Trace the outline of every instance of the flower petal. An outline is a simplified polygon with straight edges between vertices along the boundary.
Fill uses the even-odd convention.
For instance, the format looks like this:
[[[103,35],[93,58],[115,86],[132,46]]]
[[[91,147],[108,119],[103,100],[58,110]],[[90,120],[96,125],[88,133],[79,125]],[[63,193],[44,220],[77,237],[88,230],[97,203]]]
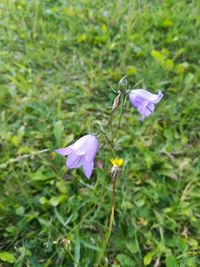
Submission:
[[[72,150],[75,151],[76,154],[79,155],[83,155],[87,152],[88,148],[88,145],[90,142],[91,135],[86,135],[82,137],[78,140],[72,145]]]
[[[86,161],[89,162],[93,161],[95,157],[99,147],[98,145],[98,141],[96,137],[95,136],[91,136],[90,142],[88,142],[88,149],[85,156]]]
[[[147,117],[151,115],[154,110],[155,107],[154,104],[150,103],[145,104],[147,105],[139,106],[138,109],[139,113],[145,117]]]
[[[153,94],[146,90],[142,89],[134,89],[136,90],[131,90],[130,94],[129,95],[130,100],[139,102],[141,102],[137,104],[142,104],[142,102],[147,101],[147,100],[153,102],[155,104],[159,102],[163,96],[162,92],[159,89],[158,94]]]
[[[88,179],[90,178],[94,167],[94,162],[92,161],[93,162],[89,162],[85,161],[83,165],[83,169],[85,174]]]
[[[83,162],[85,161],[84,156],[82,156],[78,155],[73,152],[74,153],[72,153],[68,156],[66,164],[68,168],[72,169],[75,168],[80,168],[78,167],[82,166]]]
[[[144,98],[134,94],[129,94],[129,98],[132,105],[137,108],[138,107],[142,105],[143,105],[144,101],[146,101]]]
[[[61,155],[65,156],[69,155],[72,151],[71,146],[68,146],[68,147],[57,149],[56,148],[55,152]]]

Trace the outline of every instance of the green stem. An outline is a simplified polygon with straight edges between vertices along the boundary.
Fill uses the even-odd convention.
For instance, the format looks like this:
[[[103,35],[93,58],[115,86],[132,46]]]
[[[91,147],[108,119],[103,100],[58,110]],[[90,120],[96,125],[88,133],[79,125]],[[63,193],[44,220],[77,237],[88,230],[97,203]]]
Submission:
[[[115,208],[115,194],[116,186],[117,174],[115,174],[115,176],[113,178],[112,195],[112,203],[110,217],[109,222],[108,231],[105,236],[104,242],[103,243],[103,247],[99,255],[97,262],[96,267],[100,266],[104,253],[107,247],[108,243],[109,242],[112,231],[112,227],[114,218]]]
[[[105,251],[108,245],[112,231],[113,222],[114,218],[115,208],[115,197],[116,183],[117,177],[119,173],[118,172],[114,172],[112,178],[113,178],[112,195],[112,200],[110,217],[109,222],[108,230],[105,235],[105,237],[103,243],[102,249],[98,257],[97,262],[95,265],[97,267],[102,266],[100,265]],[[122,95],[122,105],[118,123],[116,128],[114,132],[113,131],[113,127],[112,123],[113,117],[113,112],[111,112],[109,123],[112,137],[111,140],[108,139],[110,146],[110,148],[114,149],[114,140],[120,127],[124,110],[125,106],[126,95],[124,92]]]
[[[118,131],[120,127],[123,113],[124,112],[125,104],[126,95],[124,93],[122,96],[123,100],[122,98],[122,106],[119,119],[117,126],[112,136],[112,141],[111,139],[112,143],[113,143]]]
[[[116,182],[117,176],[116,174],[113,180],[112,198],[112,204],[110,217],[109,226],[108,232],[107,236],[106,243],[107,244],[110,238],[112,231],[112,227],[114,218],[115,208],[115,198]]]

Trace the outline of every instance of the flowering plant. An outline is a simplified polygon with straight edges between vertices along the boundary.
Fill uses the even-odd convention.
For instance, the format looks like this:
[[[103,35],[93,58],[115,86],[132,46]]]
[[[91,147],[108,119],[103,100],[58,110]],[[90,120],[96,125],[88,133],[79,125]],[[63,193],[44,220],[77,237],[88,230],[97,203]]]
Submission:
[[[127,96],[129,98],[131,105],[137,109],[141,116],[140,121],[142,121],[153,113],[155,108],[155,104],[159,103],[163,96],[162,92],[159,90],[157,94],[150,93],[150,92],[144,89],[128,89],[128,82],[125,75],[120,81],[119,84],[120,90],[117,92],[118,94],[114,100],[113,103],[109,121],[107,126],[110,126],[111,131],[110,135],[105,132],[101,124],[99,128],[100,134],[99,133],[98,138],[102,133],[106,140],[109,145],[109,148],[115,151],[115,143],[114,145],[115,138],[120,127],[121,121],[126,103]],[[82,167],[85,174],[88,179],[91,177],[94,166],[94,160],[99,148],[99,143],[95,134],[89,134],[83,136],[70,146],[63,148],[56,149],[55,151],[59,154],[67,157],[66,166],[70,169],[78,168]],[[123,159],[115,158],[111,160],[112,165],[111,174],[113,184],[112,195],[112,203],[108,231],[105,236],[102,250],[99,255],[97,267],[101,262],[102,257],[108,243],[112,230],[112,225],[114,217],[115,205],[115,194],[116,182],[117,178],[120,174],[120,170],[123,164]],[[120,105],[122,106],[120,115],[118,123],[114,131],[113,129],[112,121],[113,119],[113,115],[115,111]]]
[[[59,154],[64,156],[68,156],[66,163],[66,166],[71,169],[82,167],[85,174],[88,179],[90,178],[94,167],[94,159],[98,151],[99,147],[97,137],[94,135],[89,134],[84,136],[77,140],[74,144],[69,146],[65,148],[61,148],[54,150]],[[133,89],[131,90],[120,90],[117,96],[114,100],[112,107],[111,119],[112,121],[112,115],[115,110],[120,106],[121,98],[122,96],[125,101],[125,97],[129,96],[130,102],[136,109],[137,107],[138,112],[142,115],[140,119],[142,121],[153,113],[156,104],[162,99],[163,95],[160,89],[157,94],[153,94],[148,91],[144,89]],[[121,114],[118,126],[110,139],[105,133],[102,129],[100,129],[112,146],[113,146],[113,142],[117,133],[121,121],[121,117],[123,113],[123,107],[125,102],[123,101]],[[127,86],[127,81],[126,76],[120,80],[119,85],[122,86]]]

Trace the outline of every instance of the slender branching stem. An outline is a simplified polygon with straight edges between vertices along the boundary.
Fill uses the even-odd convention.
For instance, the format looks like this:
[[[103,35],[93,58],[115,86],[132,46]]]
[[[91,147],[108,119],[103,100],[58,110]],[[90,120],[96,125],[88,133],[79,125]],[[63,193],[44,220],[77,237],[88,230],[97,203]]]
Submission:
[[[109,225],[107,237],[106,243],[108,243],[109,240],[112,232],[112,227],[114,218],[115,208],[115,193],[116,187],[117,173],[113,179],[112,195],[112,201],[111,212],[110,216]]]
[[[118,131],[120,127],[123,114],[125,106],[125,102],[126,96],[124,93],[122,96],[122,104],[119,120],[117,126],[112,136],[112,141],[111,139],[112,143],[113,143]]]
[[[101,266],[101,262],[105,251],[108,245],[112,231],[114,218],[115,210],[115,198],[116,184],[117,178],[119,175],[119,170],[118,168],[116,172],[115,170],[112,174],[112,182],[113,180],[112,189],[112,198],[111,211],[109,221],[108,230],[105,235],[105,237],[103,243],[102,249],[97,260],[97,262],[95,266],[97,267]],[[122,102],[121,111],[119,116],[119,120],[117,125],[115,131],[113,131],[113,127],[112,123],[113,117],[113,112],[111,112],[109,123],[110,124],[111,136],[112,134],[111,140],[107,139],[110,141],[110,149],[112,148],[113,150],[114,146],[114,140],[116,136],[121,124],[122,118],[124,112],[126,99],[126,95],[124,92],[122,95]]]
[[[112,203],[110,216],[109,221],[108,230],[105,236],[104,243],[103,241],[103,246],[98,258],[97,263],[95,266],[98,267],[102,265],[100,265],[105,251],[108,245],[109,240],[112,233],[112,229],[114,217],[115,211],[115,196],[116,184],[118,173],[114,173],[113,177],[112,190]]]

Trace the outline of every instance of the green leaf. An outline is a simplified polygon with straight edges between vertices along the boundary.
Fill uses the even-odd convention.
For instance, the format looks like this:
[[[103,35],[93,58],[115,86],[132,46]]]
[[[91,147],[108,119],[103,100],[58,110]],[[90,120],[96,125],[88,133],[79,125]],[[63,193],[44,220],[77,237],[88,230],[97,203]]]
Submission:
[[[134,240],[129,240],[129,243],[128,241],[126,246],[128,250],[132,253],[136,253],[140,251],[139,245],[137,240],[136,239]]]
[[[198,244],[197,240],[196,240],[192,238],[191,237],[188,241],[189,245],[193,247],[194,249],[198,249]]]
[[[178,267],[178,264],[176,258],[172,255],[168,256],[166,256],[166,261],[165,259],[166,267]]]
[[[168,58],[165,62],[164,60],[164,67],[168,70],[170,71],[173,70],[174,66],[174,64],[173,60],[169,59]]]
[[[42,205],[48,204],[49,202],[47,198],[43,196],[39,199],[39,203]]]
[[[159,51],[153,50],[152,50],[151,54],[154,58],[154,59],[160,63],[163,63],[164,61],[164,57]]]
[[[80,239],[80,241],[83,245],[84,246],[92,250],[98,251],[102,250],[100,248],[82,239]]]
[[[145,266],[150,264],[152,260],[153,256],[153,252],[148,252],[145,256],[143,260],[143,262]]]
[[[117,257],[117,259],[120,263],[122,267],[126,267],[135,266],[135,263],[133,259],[132,259],[128,256],[124,254],[118,254]]]
[[[128,65],[127,70],[128,75],[135,75],[137,71],[136,67],[134,66],[129,66]]]
[[[16,260],[14,254],[13,254],[9,252],[0,252],[0,260],[11,263],[14,263]]]
[[[76,264],[79,264],[80,258],[80,241],[78,232],[78,228],[75,229],[77,229],[76,232],[75,247],[75,260]]]
[[[53,132],[56,140],[56,144],[58,147],[62,145],[62,141],[64,134],[64,127],[62,123],[62,121],[57,121],[54,126],[54,128]]]
[[[51,197],[51,199],[49,201],[50,204],[54,207],[58,206],[60,203],[65,201],[67,197],[65,196],[67,195],[61,195],[59,196],[55,196]]]
[[[16,208],[16,215],[21,216],[23,216],[25,211],[24,207],[23,206],[19,206],[21,207]]]
[[[172,26],[173,25],[173,21],[169,20],[171,19],[166,19],[162,22],[162,26],[165,28],[168,28]]]
[[[42,181],[40,182],[44,181],[49,180],[53,178],[54,178],[54,174],[47,174],[42,171],[43,170],[39,170],[31,175],[31,180],[36,182],[38,181]]]

